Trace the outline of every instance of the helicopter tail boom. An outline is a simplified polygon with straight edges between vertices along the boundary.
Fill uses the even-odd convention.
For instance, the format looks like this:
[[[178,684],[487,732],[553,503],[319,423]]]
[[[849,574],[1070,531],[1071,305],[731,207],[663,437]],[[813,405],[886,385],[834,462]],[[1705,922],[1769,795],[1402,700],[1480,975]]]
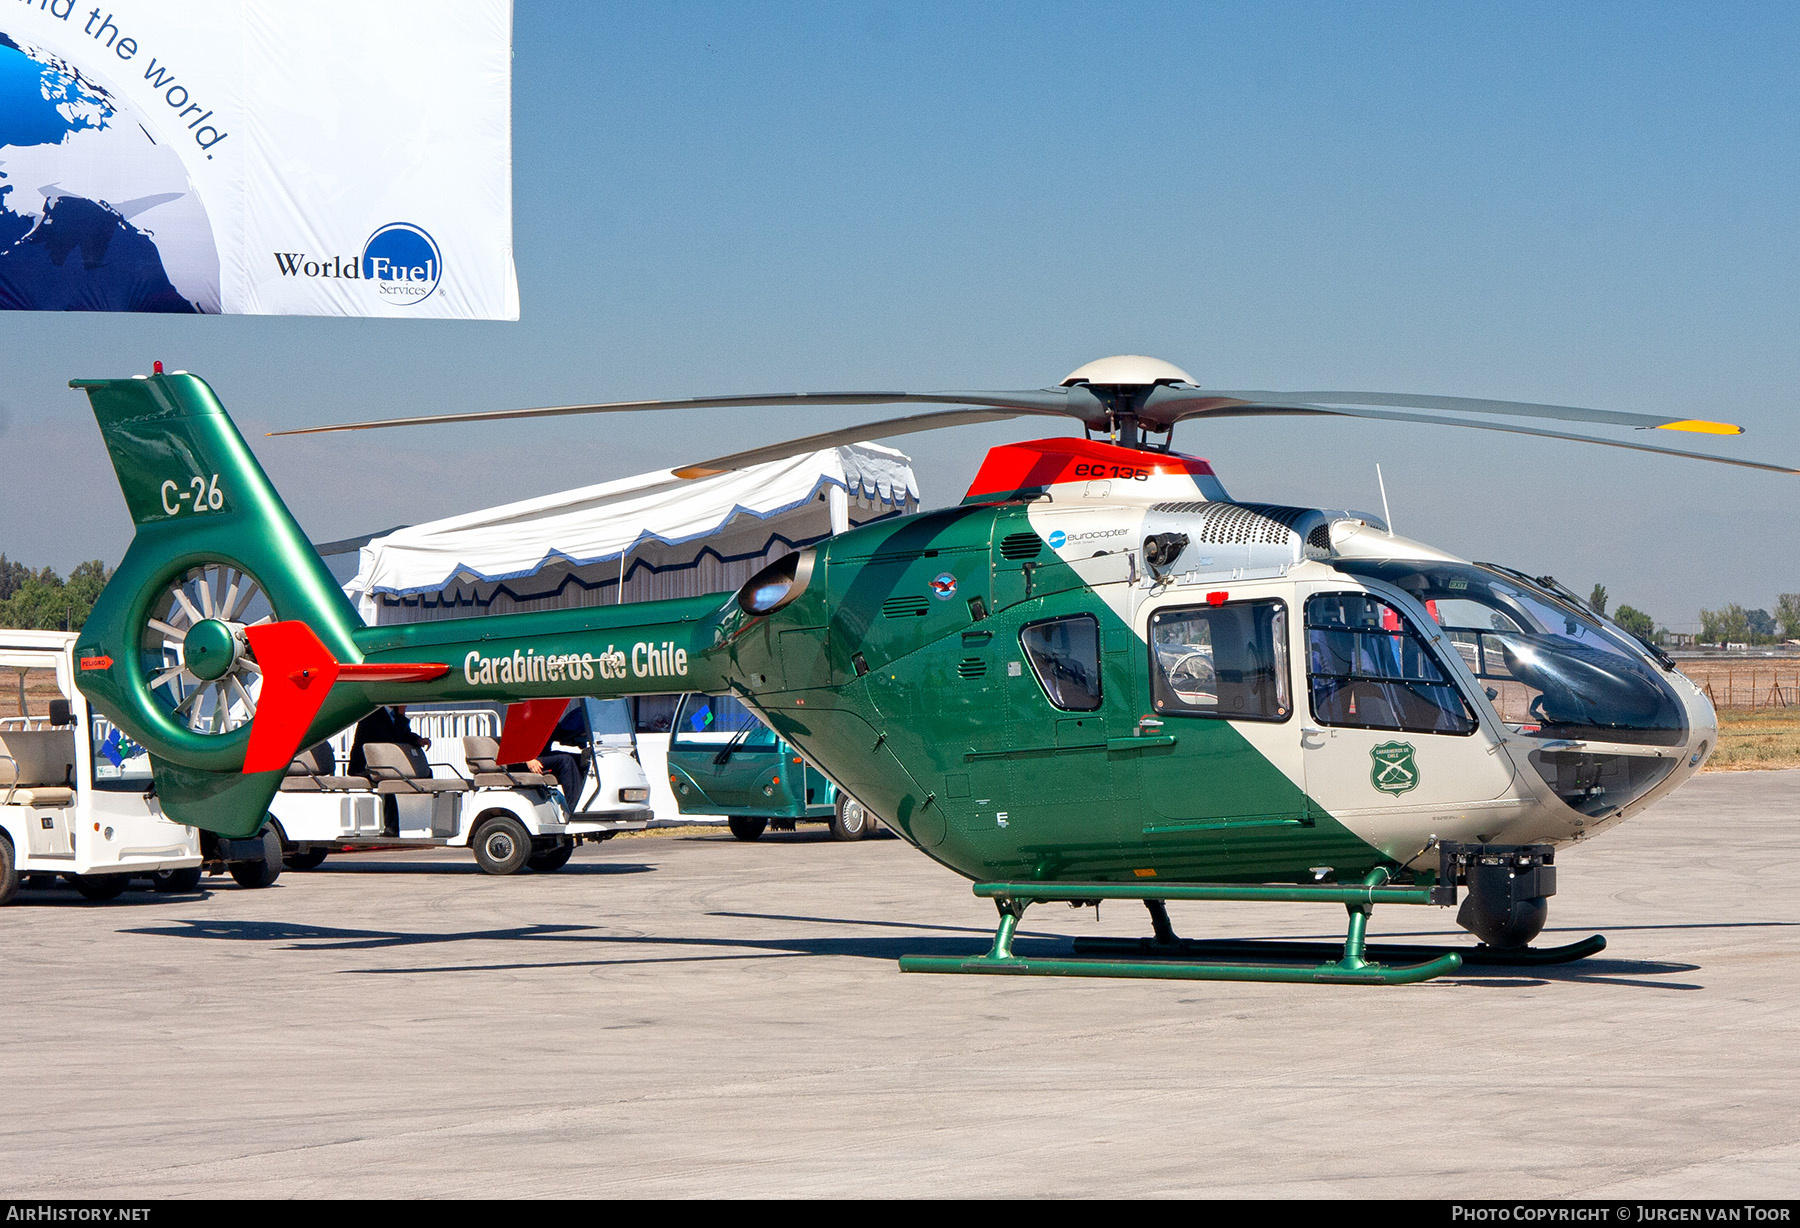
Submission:
[[[568,698],[724,688],[719,624],[737,608],[720,595],[632,605],[503,615],[470,622],[366,627],[286,507],[209,386],[191,374],[71,381],[89,396],[136,529],[131,546],[96,602],[77,642],[77,686],[147,757],[156,795],[170,818],[231,837],[255,835],[294,755],[384,705],[445,698],[508,704],[507,750],[537,740],[520,758],[535,754]]]

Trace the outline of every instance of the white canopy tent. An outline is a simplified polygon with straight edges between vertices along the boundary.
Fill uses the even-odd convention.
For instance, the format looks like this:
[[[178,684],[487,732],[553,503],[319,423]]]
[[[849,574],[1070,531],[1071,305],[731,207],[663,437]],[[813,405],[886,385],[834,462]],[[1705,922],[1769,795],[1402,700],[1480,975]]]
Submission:
[[[477,511],[393,531],[362,546],[358,573],[344,587],[371,625],[527,610],[599,605],[734,590],[771,559],[868,521],[917,509],[920,491],[908,457],[892,449],[863,442],[697,480],[684,480],[665,470]]]
[[[521,611],[586,606],[733,591],[769,561],[859,524],[917,509],[920,495],[909,457],[892,449],[864,442],[698,480],[683,480],[664,470],[394,530],[361,546],[359,571],[344,587],[370,625]],[[633,701],[639,753],[648,775],[657,822],[709,822],[709,816],[682,816],[667,782],[666,749],[675,696],[651,696]]]

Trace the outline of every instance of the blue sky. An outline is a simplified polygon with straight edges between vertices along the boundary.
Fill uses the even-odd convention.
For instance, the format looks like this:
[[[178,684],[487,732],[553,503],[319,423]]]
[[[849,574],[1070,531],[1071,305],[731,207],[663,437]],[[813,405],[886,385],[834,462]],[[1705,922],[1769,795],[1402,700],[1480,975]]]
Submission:
[[[1800,7],[1641,4],[555,5],[522,0],[515,15],[515,209],[522,320],[511,323],[0,315],[0,441],[10,466],[0,497],[0,551],[57,568],[122,554],[130,528],[83,400],[63,387],[68,377],[145,371],[153,358],[207,375],[247,432],[349,418],[634,397],[846,387],[1033,387],[1111,352],[1154,353],[1219,387],[1380,389],[1528,399],[1743,421],[1751,433],[1717,450],[1800,465],[1800,74]],[[1324,506],[1379,506],[1373,466],[1383,464],[1397,530],[1466,555],[1549,572],[1584,592],[1594,581],[1674,627],[1691,625],[1701,604],[1767,605],[1800,585],[1800,479],[1468,431],[1299,420],[1184,425],[1176,446],[1212,459],[1235,497]],[[856,410],[697,412],[255,443],[303,525],[321,540],[636,472],[858,419]],[[929,503],[958,499],[986,447],[1031,429],[1000,425],[908,438]]]

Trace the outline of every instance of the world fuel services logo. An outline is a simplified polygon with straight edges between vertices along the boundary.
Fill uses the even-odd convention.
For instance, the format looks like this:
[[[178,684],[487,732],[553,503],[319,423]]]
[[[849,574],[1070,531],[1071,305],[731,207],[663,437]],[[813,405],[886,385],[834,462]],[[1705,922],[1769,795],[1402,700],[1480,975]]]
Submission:
[[[319,256],[304,252],[273,252],[276,268],[282,277],[362,282],[389,305],[412,306],[425,300],[437,289],[443,274],[443,257],[432,235],[413,223],[395,222],[378,228],[365,243],[360,256],[352,254]]]
[[[411,223],[391,223],[377,230],[365,244],[361,261],[363,278],[387,301],[399,305],[413,305],[429,297],[436,289],[442,274],[442,258],[437,244],[425,230]]]

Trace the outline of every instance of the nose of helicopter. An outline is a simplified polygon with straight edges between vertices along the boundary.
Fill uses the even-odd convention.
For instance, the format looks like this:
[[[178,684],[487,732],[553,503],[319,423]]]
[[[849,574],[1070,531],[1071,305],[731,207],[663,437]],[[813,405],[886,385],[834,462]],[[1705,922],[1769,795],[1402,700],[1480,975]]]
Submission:
[[[1704,690],[1678,671],[1671,670],[1663,674],[1679,704],[1686,727],[1684,739],[1675,745],[1657,748],[1658,759],[1631,759],[1620,763],[1622,788],[1612,790],[1610,814],[1604,810],[1587,812],[1600,820],[1587,826],[1587,834],[1593,834],[1642,811],[1677,788],[1700,770],[1717,749],[1720,725],[1714,707]],[[1642,783],[1639,792],[1628,783],[1634,778]]]
[[[1704,691],[1684,675],[1676,674],[1674,680],[1678,684],[1676,689],[1685,709],[1689,732],[1686,748],[1687,760],[1677,772],[1678,779],[1683,779],[1699,770],[1717,749],[1719,738],[1719,720],[1714,706]]]

